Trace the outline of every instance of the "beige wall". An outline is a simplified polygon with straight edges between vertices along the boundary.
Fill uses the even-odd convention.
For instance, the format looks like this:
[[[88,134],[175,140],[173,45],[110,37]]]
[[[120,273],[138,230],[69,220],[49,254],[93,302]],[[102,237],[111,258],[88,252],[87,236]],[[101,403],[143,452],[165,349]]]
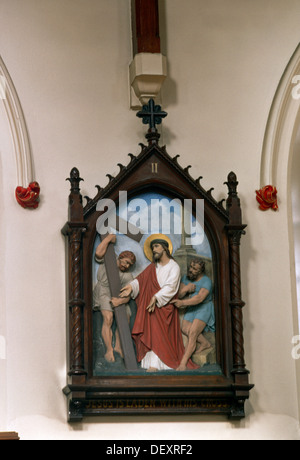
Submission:
[[[128,152],[139,153],[145,129],[129,107],[128,69],[131,59],[129,0],[0,0],[0,52],[19,94],[29,131],[34,159],[35,178],[41,185],[41,203],[36,211],[25,211],[15,202],[16,166],[3,107],[0,112],[1,204],[0,242],[1,274],[0,336],[6,339],[6,359],[0,359],[0,430],[16,430],[22,438],[105,439],[240,439],[273,438],[299,439],[296,367],[300,364],[291,357],[292,338],[297,332],[291,278],[294,274],[290,259],[287,188],[279,190],[279,213],[258,211],[254,190],[259,187],[262,145],[268,116],[275,92],[285,68],[298,44],[300,5],[297,0],[185,0],[167,0],[161,4],[163,50],[167,54],[169,75],[163,89],[163,107],[169,114],[162,128],[162,142],[172,156],[179,154],[182,166],[193,165],[191,173],[195,178],[202,175],[204,188],[215,187],[214,196],[219,199],[226,196],[226,188],[223,184],[232,169],[238,176],[244,222],[248,224],[247,234],[243,237],[241,252],[242,261],[246,363],[251,372],[250,379],[255,386],[246,405],[247,419],[233,424],[222,418],[186,417],[161,419],[155,418],[103,418],[74,427],[66,424],[66,403],[61,390],[65,383],[66,362],[64,241],[59,231],[67,220],[67,201],[69,186],[65,180],[73,166],[77,166],[83,178],[82,194],[94,197],[96,184],[103,186],[107,183],[106,174],[118,171],[117,163],[128,163]]]

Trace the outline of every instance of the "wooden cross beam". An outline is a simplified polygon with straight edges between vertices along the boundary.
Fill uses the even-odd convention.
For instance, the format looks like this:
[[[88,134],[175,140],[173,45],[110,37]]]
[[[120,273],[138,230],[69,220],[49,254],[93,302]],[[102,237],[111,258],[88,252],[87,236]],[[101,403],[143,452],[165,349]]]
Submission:
[[[132,371],[138,369],[138,366],[131,333],[128,322],[126,310],[126,305],[122,305],[114,309],[117,325],[119,332],[121,344],[123,352],[126,369]],[[111,294],[112,297],[119,297],[122,286],[121,286],[119,270],[116,261],[116,257],[113,245],[109,243],[106,253],[104,257],[104,261],[108,280]],[[142,234],[136,231],[132,232],[133,229],[137,230],[136,228],[128,224],[117,216],[116,228],[119,232],[121,222],[124,229],[124,224],[128,225],[126,235],[132,239],[138,242],[142,239]],[[101,240],[107,235],[100,235]]]

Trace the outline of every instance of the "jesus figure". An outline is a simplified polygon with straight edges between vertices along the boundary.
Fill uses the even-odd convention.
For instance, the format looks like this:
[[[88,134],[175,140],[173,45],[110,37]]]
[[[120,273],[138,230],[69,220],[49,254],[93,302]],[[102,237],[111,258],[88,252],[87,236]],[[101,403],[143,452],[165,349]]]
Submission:
[[[133,297],[137,304],[137,313],[132,333],[133,339],[136,345],[137,355],[137,361],[141,363],[141,368],[147,369],[148,372],[155,372],[161,370],[177,369],[184,354],[184,348],[180,325],[178,310],[171,302],[176,297],[180,284],[180,268],[171,255],[172,251],[172,242],[166,235],[156,234],[147,238],[144,247],[145,254],[152,262],[140,275],[121,290],[120,297],[125,298]],[[186,368],[193,369],[198,368],[195,364],[189,361]],[[113,298],[113,304],[117,305]]]

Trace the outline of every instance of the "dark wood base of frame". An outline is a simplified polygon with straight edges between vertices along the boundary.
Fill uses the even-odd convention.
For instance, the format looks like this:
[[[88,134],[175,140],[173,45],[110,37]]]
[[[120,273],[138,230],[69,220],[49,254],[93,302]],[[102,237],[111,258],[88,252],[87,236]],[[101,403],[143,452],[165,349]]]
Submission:
[[[231,387],[217,388],[212,390],[211,386],[194,392],[190,391],[184,391],[181,396],[177,389],[165,391],[159,391],[155,390],[156,395],[154,397],[152,392],[147,393],[133,392],[123,392],[118,396],[113,392],[101,392],[98,388],[90,389],[86,393],[84,386],[78,386],[68,385],[63,390],[68,399],[68,422],[81,422],[84,417],[94,416],[123,415],[183,415],[208,414],[223,415],[231,419],[239,420],[245,417],[245,402],[249,396],[249,392],[253,386],[252,384],[239,385],[237,386],[233,384]],[[78,396],[81,392],[82,397]]]

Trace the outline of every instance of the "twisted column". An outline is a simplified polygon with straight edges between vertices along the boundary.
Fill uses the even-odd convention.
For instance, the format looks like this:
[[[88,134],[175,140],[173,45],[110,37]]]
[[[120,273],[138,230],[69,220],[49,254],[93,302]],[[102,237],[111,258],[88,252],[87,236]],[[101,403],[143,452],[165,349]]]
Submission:
[[[230,254],[230,264],[231,286],[231,298],[230,302],[232,317],[232,327],[233,349],[233,373],[248,373],[245,368],[244,353],[243,326],[243,316],[242,309],[245,304],[241,298],[240,262],[240,253],[239,248],[241,235],[245,233],[243,229],[245,226],[238,227],[228,226],[228,230]]]
[[[84,220],[83,213],[82,198],[79,185],[82,179],[77,168],[73,168],[68,179],[71,184],[71,188],[69,198],[69,220],[63,230],[63,233],[68,236],[69,246],[69,304],[68,302],[70,312],[69,316],[70,322],[70,368],[69,375],[81,375],[86,374],[84,367],[83,342],[83,314],[84,302],[82,298],[82,287],[81,260],[82,240],[84,232],[86,231],[87,225]]]
[[[228,176],[228,180],[226,183],[228,187],[228,197],[226,202],[229,219],[229,224],[226,225],[229,243],[230,261],[230,281],[231,285],[230,294],[230,302],[232,318],[233,361],[233,373],[248,373],[245,367],[244,356],[243,323],[243,316],[242,309],[245,304],[241,298],[240,256],[240,240],[246,226],[242,224],[242,215],[240,205],[240,201],[237,192],[237,188],[238,182],[235,173],[231,172]]]
[[[84,226],[80,228],[75,227],[71,230],[69,235],[70,243],[71,274],[70,277],[70,298],[69,303],[71,327],[71,348],[70,352],[71,364],[69,375],[85,374],[83,359],[82,327],[82,310],[84,306],[84,302],[81,297],[81,246],[82,234],[85,230]]]

